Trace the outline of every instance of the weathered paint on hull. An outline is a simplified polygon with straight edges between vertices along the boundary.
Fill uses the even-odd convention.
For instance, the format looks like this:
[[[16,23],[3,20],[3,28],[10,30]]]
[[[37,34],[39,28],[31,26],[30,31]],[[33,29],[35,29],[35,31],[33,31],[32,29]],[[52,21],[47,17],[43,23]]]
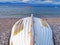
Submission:
[[[52,35],[52,31],[48,23],[45,21],[39,18],[33,17],[34,18],[28,17],[27,18],[23,18],[16,22],[13,27],[11,33],[10,41],[10,45],[54,45],[53,42]]]

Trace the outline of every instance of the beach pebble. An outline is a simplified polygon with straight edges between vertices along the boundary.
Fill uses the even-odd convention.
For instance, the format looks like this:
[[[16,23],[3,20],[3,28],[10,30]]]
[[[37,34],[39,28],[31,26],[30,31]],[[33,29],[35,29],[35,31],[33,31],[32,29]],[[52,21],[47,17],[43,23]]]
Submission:
[[[53,23],[53,25],[50,24],[53,32],[53,34],[55,45],[60,45],[60,23]]]
[[[10,34],[10,31],[4,31],[6,32],[2,32],[0,36],[0,45],[8,45],[9,38]]]

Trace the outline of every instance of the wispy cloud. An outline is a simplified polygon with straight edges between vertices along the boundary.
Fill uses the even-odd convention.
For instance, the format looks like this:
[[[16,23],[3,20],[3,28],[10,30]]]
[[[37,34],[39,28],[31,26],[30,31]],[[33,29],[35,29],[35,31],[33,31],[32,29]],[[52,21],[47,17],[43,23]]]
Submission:
[[[20,0],[0,0],[0,2],[7,2],[18,1],[22,1]]]

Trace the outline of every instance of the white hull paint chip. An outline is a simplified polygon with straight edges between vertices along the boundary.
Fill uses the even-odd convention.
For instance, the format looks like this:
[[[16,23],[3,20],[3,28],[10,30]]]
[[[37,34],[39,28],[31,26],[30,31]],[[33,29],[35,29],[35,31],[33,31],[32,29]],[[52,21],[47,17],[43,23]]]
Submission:
[[[23,18],[16,22],[13,27],[11,33],[10,41],[10,45],[55,45],[53,44],[52,31],[48,23],[42,19],[34,17],[26,17],[28,18]]]

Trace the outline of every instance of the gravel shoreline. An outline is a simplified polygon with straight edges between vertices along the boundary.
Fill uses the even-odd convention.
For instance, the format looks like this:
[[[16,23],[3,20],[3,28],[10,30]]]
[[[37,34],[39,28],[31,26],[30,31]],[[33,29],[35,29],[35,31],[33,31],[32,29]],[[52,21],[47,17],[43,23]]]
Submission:
[[[10,31],[11,33],[12,26],[13,26],[15,22],[19,20],[19,18],[0,18],[0,45],[9,45]],[[55,18],[55,19],[52,18],[48,19],[50,18],[45,18],[45,19],[50,25],[53,32],[53,34],[55,45],[60,45],[60,20],[59,22],[60,18],[59,19]],[[54,22],[54,20],[55,20],[55,21]]]

